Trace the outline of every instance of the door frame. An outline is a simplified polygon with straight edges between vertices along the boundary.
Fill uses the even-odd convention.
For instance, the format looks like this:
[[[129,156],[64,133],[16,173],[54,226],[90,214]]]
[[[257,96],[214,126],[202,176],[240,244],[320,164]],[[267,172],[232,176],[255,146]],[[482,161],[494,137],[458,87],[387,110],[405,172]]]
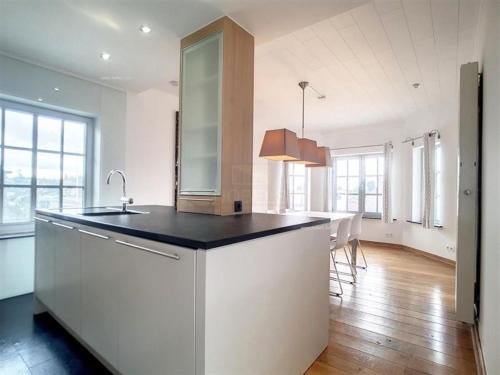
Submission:
[[[460,93],[459,126],[458,173],[458,211],[457,234],[456,285],[456,316],[458,320],[472,324],[475,319],[476,285],[477,279],[478,245],[480,229],[479,211],[480,197],[479,183],[480,171],[480,103],[478,62],[463,64],[460,68]]]

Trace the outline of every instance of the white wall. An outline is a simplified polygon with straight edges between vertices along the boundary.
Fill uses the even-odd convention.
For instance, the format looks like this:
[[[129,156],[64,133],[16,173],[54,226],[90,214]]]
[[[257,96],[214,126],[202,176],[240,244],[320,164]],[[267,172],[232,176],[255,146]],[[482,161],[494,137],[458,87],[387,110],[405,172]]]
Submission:
[[[127,99],[126,163],[126,169],[128,180],[128,195],[134,198],[136,204],[156,204],[173,205],[175,186],[174,176],[175,138],[175,113],[178,108],[178,97],[158,90],[150,90],[137,94],[128,92]]]
[[[276,166],[272,167],[279,162],[269,161],[259,157],[260,148],[266,129],[280,128],[277,126],[273,126],[264,120],[260,121],[255,117],[258,115],[257,102],[254,102],[254,122],[253,145],[252,192],[252,212],[265,212],[268,210],[272,210],[277,206],[276,197],[276,193],[279,186],[278,170],[282,170]],[[276,173],[272,172],[276,169]]]
[[[480,305],[479,330],[486,367],[488,374],[500,374],[500,325],[499,321],[500,313],[500,230],[500,201],[498,197],[498,193],[500,182],[500,113],[499,109],[500,99],[500,29],[498,25],[500,21],[500,3],[493,1],[485,1],[483,5],[481,23],[481,49],[479,59],[483,75],[483,130],[482,175],[481,250],[480,294]]]
[[[21,238],[5,240],[0,240],[0,300],[18,295],[29,293],[33,291],[34,275],[34,237]]]
[[[42,105],[51,108],[83,115],[95,118],[95,157],[94,200],[95,204],[120,204],[117,200],[121,195],[120,185],[105,186],[106,173],[112,168],[125,168],[125,139],[126,111],[126,93],[106,87],[81,79],[0,55],[0,96],[9,99],[30,101],[36,105]],[[43,104],[36,101],[39,97],[43,98]],[[60,88],[59,92],[52,90],[56,86]]]

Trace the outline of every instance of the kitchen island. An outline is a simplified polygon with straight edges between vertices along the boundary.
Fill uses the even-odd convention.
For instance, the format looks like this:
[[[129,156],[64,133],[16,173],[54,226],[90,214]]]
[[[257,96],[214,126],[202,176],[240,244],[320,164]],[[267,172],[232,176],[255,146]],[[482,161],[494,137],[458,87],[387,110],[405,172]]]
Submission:
[[[133,212],[122,214],[107,208],[94,209],[36,210],[36,257],[35,294],[40,311],[47,310],[69,331],[88,348],[113,372],[127,374],[209,374],[274,373],[299,374],[304,372],[328,345],[329,287],[329,219],[260,214],[256,213],[231,216],[218,216],[177,212],[172,206],[133,206]]]

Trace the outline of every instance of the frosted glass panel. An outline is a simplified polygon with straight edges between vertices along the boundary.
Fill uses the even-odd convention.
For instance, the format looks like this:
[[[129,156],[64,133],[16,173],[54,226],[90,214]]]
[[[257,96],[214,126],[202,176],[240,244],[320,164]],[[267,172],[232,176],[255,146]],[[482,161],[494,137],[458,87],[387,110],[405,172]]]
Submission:
[[[198,43],[183,50],[182,73],[181,131],[180,191],[185,194],[216,195],[220,194],[221,126],[221,93],[222,71],[222,32],[205,39]]]

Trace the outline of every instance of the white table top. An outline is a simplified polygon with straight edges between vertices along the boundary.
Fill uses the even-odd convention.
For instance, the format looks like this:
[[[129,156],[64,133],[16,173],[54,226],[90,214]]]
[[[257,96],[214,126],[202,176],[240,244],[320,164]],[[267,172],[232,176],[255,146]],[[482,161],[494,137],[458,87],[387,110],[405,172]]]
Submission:
[[[304,216],[313,217],[330,218],[332,222],[333,221],[338,221],[345,218],[351,218],[355,215],[351,213],[339,212],[333,212],[311,211],[291,211],[293,212],[288,212],[284,215]]]

